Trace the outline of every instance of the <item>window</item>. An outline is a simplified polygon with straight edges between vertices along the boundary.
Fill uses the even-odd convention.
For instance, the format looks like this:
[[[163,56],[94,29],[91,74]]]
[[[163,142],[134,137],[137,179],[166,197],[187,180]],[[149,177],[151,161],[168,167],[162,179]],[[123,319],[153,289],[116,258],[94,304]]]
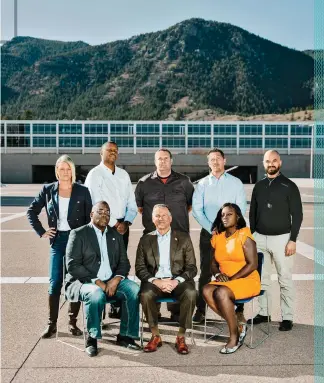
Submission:
[[[30,124],[22,124],[24,123],[18,124],[19,123],[15,124],[7,123],[7,134],[30,134]]]
[[[118,147],[134,147],[134,138],[132,137],[111,137],[111,141],[113,141],[117,143]]]
[[[246,124],[248,125],[240,125],[239,127],[239,131],[240,135],[262,135],[262,125],[252,125]]]
[[[137,124],[136,127],[136,134],[139,135],[148,135],[159,134],[159,124]]]
[[[310,148],[311,146],[311,138],[291,138],[291,148]]]
[[[288,135],[288,125],[272,125],[274,124],[268,125],[269,124],[265,125],[265,135]]]
[[[82,124],[59,124],[59,134],[82,134]]]
[[[240,138],[239,143],[240,148],[262,148],[262,138]]]
[[[1,134],[4,134],[4,125],[5,124],[1,123]]]
[[[185,148],[185,138],[177,137],[163,137],[162,144],[163,147],[170,148]]]
[[[41,137],[34,136],[33,139],[33,147],[37,148],[41,147],[48,148],[52,147],[56,147],[56,137],[47,137],[39,136]]]
[[[211,125],[203,124],[188,124],[188,135],[211,135]]]
[[[0,136],[1,146],[2,147],[6,146],[4,144],[5,139],[4,136]]]
[[[236,148],[237,144],[237,142],[236,138],[214,138],[214,145],[212,146],[217,147],[222,149],[231,148]]]
[[[106,137],[85,137],[85,147],[100,147],[105,143],[108,141]]]
[[[111,124],[110,129],[111,134],[133,134],[133,124]]]
[[[163,124],[162,127],[162,133],[165,135],[184,135],[185,133],[185,125],[183,124]]]
[[[237,126],[235,125],[215,124],[214,126],[213,124],[214,134],[215,135],[236,135],[237,133]]]
[[[8,135],[7,140],[7,147],[30,147],[30,138],[28,137],[9,137]]]
[[[104,134],[108,135],[108,124],[85,124],[85,134]]]
[[[312,130],[311,126],[299,125],[292,125],[291,128],[291,134],[292,136],[299,135],[310,135],[312,134],[311,130]]]
[[[33,134],[56,134],[56,124],[33,124]]]
[[[159,148],[159,137],[137,137],[136,144],[137,147],[142,148],[140,147],[151,148]]]
[[[59,140],[59,147],[67,147],[71,148],[76,147],[82,147],[82,138],[80,137],[60,137]]]
[[[284,148],[288,148],[288,139],[286,138],[266,138],[265,141],[265,148],[268,149]]]
[[[188,147],[191,148],[211,148],[211,138],[205,138],[199,137],[201,138],[188,138]]]

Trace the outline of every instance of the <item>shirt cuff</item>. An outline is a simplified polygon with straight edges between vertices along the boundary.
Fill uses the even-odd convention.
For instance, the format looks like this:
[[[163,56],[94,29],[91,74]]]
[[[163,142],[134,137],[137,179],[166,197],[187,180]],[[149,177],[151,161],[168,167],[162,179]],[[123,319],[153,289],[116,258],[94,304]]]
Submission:
[[[98,278],[95,278],[91,279],[92,283],[94,283],[94,285],[96,281],[100,279]]]
[[[174,278],[180,282],[178,283],[181,283],[185,281],[186,280],[182,277],[178,276],[179,277]]]
[[[116,275],[113,277],[119,277],[123,279],[121,280],[125,279],[125,277],[121,275]]]
[[[153,283],[154,279],[155,280],[159,278],[152,277],[148,279],[148,282]]]

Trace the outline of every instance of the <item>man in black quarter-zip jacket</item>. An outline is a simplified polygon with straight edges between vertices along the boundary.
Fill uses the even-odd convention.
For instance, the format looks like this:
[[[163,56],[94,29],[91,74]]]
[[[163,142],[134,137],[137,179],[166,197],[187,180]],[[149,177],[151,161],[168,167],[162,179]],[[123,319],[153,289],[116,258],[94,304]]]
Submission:
[[[299,190],[295,183],[283,175],[280,171],[282,163],[279,153],[274,150],[268,150],[264,156],[263,163],[266,173],[266,177],[258,182],[256,184],[253,190],[249,215],[251,232],[253,233],[259,251],[263,252],[264,256],[264,262],[262,270],[262,289],[266,290],[269,301],[269,316],[271,311],[270,287],[271,279],[271,265],[273,261],[277,271],[280,288],[280,296],[282,321],[279,327],[279,331],[288,331],[292,329],[293,325],[293,309],[294,291],[292,279],[293,256],[296,252],[296,241],[303,218],[302,204]],[[267,321],[267,297],[264,295],[259,297],[260,311],[254,319],[255,324]]]

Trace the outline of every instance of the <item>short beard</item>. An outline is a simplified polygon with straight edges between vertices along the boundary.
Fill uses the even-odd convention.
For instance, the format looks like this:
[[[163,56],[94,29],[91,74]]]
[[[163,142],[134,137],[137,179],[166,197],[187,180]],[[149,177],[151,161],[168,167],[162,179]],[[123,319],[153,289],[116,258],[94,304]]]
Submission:
[[[280,167],[278,167],[274,169],[270,169],[268,168],[266,169],[266,173],[270,175],[273,175],[279,172],[280,171]]]

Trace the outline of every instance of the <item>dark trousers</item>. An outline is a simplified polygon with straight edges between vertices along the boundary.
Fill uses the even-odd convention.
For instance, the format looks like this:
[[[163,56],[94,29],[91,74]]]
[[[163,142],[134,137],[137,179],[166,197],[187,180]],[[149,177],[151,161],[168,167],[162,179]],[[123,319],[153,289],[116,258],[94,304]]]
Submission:
[[[128,229],[123,236],[123,239],[124,245],[126,249],[127,252],[129,240],[129,229]],[[118,219],[118,222],[124,222],[124,218],[120,218],[122,219]]]
[[[140,292],[140,301],[148,323],[150,328],[158,326],[158,311],[156,299],[159,298],[175,297],[179,302],[180,307],[179,322],[180,327],[186,329],[191,328],[192,324],[192,317],[195,306],[197,294],[196,291],[194,281],[186,281],[181,283],[170,293],[164,293],[155,285],[149,282],[142,282]]]
[[[202,291],[204,286],[210,282],[212,274],[211,273],[211,260],[214,254],[214,250],[211,245],[210,241],[211,241],[212,236],[209,232],[204,229],[202,229],[200,233],[200,240],[199,244],[200,254],[200,275],[198,285],[198,287],[197,310],[202,313],[205,313],[205,306],[206,304],[203,298]]]

